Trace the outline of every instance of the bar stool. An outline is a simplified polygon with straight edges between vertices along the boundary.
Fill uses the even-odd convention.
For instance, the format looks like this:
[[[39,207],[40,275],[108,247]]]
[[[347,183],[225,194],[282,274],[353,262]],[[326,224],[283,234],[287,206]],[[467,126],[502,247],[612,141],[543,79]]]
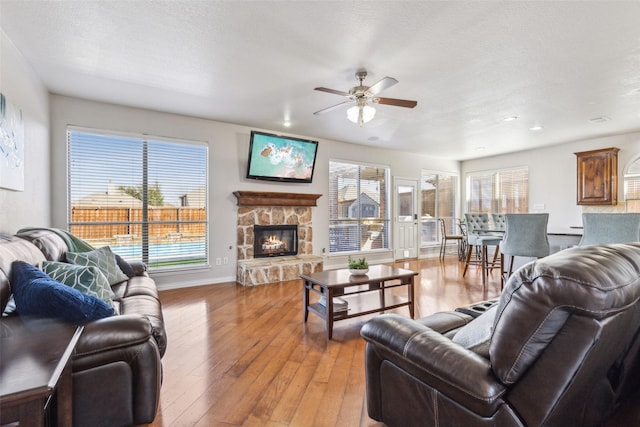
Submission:
[[[463,277],[465,276],[469,265],[480,265],[482,270],[482,285],[485,286],[488,272],[492,269],[501,267],[496,263],[495,254],[493,260],[489,264],[488,257],[488,246],[494,246],[498,247],[503,237],[494,234],[490,234],[488,230],[489,218],[488,214],[465,213],[465,218],[467,233],[468,250],[466,258],[465,267],[463,273]],[[474,247],[476,251],[476,260],[471,260]]]
[[[501,276],[501,286],[503,286],[505,278],[504,271],[504,255],[510,256],[509,267],[506,277],[508,279],[512,274],[514,258],[516,256],[541,258],[549,255],[550,250],[547,233],[548,213],[543,213],[539,214],[505,214],[505,220],[506,230],[500,248],[501,255],[500,260]]]
[[[437,220],[440,222],[441,230],[441,236],[440,259],[444,259],[446,249],[446,245],[448,241],[455,241],[458,246],[458,256],[459,260],[462,260],[465,252],[464,247],[466,243],[465,238],[462,234],[448,234],[446,228],[446,223],[444,219],[441,218]]]
[[[636,213],[582,213],[583,228],[583,235],[579,245],[580,246],[591,244],[616,243],[624,243],[640,241],[640,214]]]
[[[497,214],[493,213],[492,215],[493,225],[492,229],[502,233],[504,232],[506,227],[505,222],[505,214]]]

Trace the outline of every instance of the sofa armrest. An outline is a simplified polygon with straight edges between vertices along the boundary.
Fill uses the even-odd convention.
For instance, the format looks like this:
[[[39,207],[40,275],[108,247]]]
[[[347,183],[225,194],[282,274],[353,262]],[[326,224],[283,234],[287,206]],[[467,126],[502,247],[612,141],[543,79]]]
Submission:
[[[115,254],[116,261],[118,266],[122,272],[130,278],[137,276],[141,276],[146,275],[147,268],[146,264],[140,261],[135,261],[129,262],[127,261],[119,255]]]
[[[467,324],[475,318],[467,314],[454,311],[445,311],[443,312],[438,312],[423,318],[418,319],[415,321],[441,334],[449,336],[455,334],[455,332]]]
[[[135,276],[142,276],[146,274],[147,270],[147,265],[141,261],[134,261],[129,263],[132,269]]]
[[[120,415],[110,411],[124,411],[129,412],[134,425],[152,423],[157,410],[162,379],[162,368],[159,350],[149,321],[146,317],[138,315],[120,315],[87,323],[77,344],[72,366],[74,381],[74,399],[86,402],[80,412],[74,411],[80,425],[122,425]]]
[[[87,323],[77,344],[74,359],[79,359],[88,357],[92,357],[98,354],[143,344],[151,340],[155,342],[153,337],[151,324],[146,317],[138,315],[117,315]]]
[[[416,379],[438,390],[453,400],[482,416],[491,416],[502,402],[501,398],[506,389],[496,378],[492,372],[489,360],[453,342],[448,338],[426,326],[408,318],[393,314],[383,314],[369,321],[362,327],[361,335],[367,342],[367,357],[374,350],[380,361],[367,361],[367,381],[371,380],[374,385],[377,372],[368,372],[377,368],[384,361],[389,361]]]

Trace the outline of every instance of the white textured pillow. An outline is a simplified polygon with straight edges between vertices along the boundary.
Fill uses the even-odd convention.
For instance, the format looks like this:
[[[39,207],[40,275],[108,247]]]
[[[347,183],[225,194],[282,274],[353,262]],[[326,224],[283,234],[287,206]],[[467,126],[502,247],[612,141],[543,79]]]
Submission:
[[[68,262],[78,265],[98,267],[107,279],[110,285],[112,285],[128,280],[128,276],[121,271],[116,262],[115,255],[108,246],[107,246],[86,252],[66,252],[66,258]]]
[[[481,315],[460,329],[451,340],[485,357],[489,357],[489,346],[493,328],[494,320],[498,304],[496,304]]]

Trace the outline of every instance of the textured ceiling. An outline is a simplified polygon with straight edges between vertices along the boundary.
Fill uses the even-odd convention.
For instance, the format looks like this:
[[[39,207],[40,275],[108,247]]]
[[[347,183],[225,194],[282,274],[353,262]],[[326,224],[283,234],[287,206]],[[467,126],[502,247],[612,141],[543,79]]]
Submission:
[[[529,1],[422,1],[346,1],[338,2],[316,1],[21,1],[0,0],[0,27],[32,65],[50,92],[234,123],[285,133],[317,137],[463,160],[575,140],[640,130],[640,1]],[[358,83],[353,74],[361,68],[370,72],[365,84],[370,85],[387,75],[400,81],[380,96],[418,100],[415,110],[379,104],[375,118],[361,128],[347,120],[345,107],[320,116],[312,113],[343,101],[340,96],[312,90],[317,85],[345,91]],[[600,123],[590,121],[603,115],[611,119]],[[292,121],[290,129],[282,126],[285,119]],[[534,125],[544,126],[539,132],[529,130]],[[502,121],[507,116],[517,116],[518,120]]]

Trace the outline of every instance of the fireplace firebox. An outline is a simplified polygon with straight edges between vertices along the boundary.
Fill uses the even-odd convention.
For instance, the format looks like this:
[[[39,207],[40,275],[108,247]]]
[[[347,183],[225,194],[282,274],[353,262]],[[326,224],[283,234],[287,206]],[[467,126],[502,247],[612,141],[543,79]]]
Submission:
[[[258,258],[282,256],[297,255],[298,251],[298,225],[270,225],[266,226],[254,225],[254,258]]]

